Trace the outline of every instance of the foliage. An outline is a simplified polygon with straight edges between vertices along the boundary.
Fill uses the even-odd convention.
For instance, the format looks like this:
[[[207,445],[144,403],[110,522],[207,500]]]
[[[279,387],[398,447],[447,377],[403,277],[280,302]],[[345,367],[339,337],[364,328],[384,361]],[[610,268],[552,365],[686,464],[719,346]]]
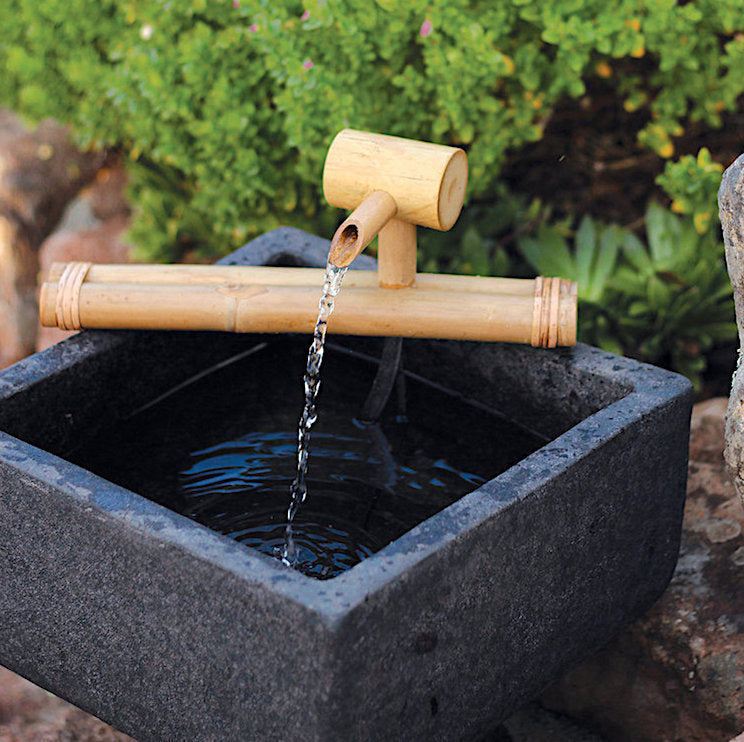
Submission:
[[[684,156],[674,163],[668,162],[663,174],[658,177],[657,181],[672,198],[671,210],[676,213],[692,215],[695,227],[701,235],[709,230],[716,207],[716,198],[723,168],[720,163],[712,161],[710,153],[706,148],[702,148],[696,158],[689,155]]]
[[[704,353],[715,345],[731,342],[736,338],[731,286],[725,265],[723,245],[718,230],[698,231],[692,212],[681,217],[651,202],[645,216],[645,241],[640,240],[633,231],[614,224],[606,225],[585,215],[574,229],[572,217],[555,221],[548,206],[502,190],[493,206],[472,203],[451,232],[444,234],[432,232],[426,235],[424,269],[461,273],[524,276],[539,274],[569,278],[579,283],[579,339],[613,352],[669,367],[689,376],[698,387],[705,367]]]
[[[419,247],[419,269],[425,272],[438,272],[475,275],[492,275],[496,276],[515,275],[523,268],[517,256],[513,255],[507,248],[519,232],[533,228],[537,221],[547,218],[544,207],[537,199],[528,203],[525,197],[515,194],[500,186],[497,193],[484,202],[471,201],[467,209],[463,210],[454,227],[446,233],[430,230],[420,230],[418,237]]]
[[[731,289],[723,258],[723,245],[711,229],[702,234],[696,229],[692,218],[676,216],[653,202],[645,216],[646,243],[630,231],[614,225],[606,226],[584,216],[575,232],[572,249],[561,227],[542,226],[535,237],[523,237],[520,241],[521,251],[537,271],[546,275],[559,275],[579,282],[580,319],[579,336],[584,341],[649,362],[668,366],[687,375],[698,385],[705,366],[703,353],[715,344],[733,340],[736,336]]]
[[[5,0],[0,48],[0,100],[33,118],[52,116],[72,124],[84,144],[121,147],[137,163],[135,193],[140,212],[136,234],[149,257],[177,258],[183,240],[201,243],[208,255],[223,253],[257,233],[286,222],[327,231],[337,215],[323,206],[319,183],[323,159],[333,133],[347,126],[460,145],[469,149],[472,195],[492,190],[507,152],[539,138],[553,105],[563,96],[582,96],[587,79],[598,75],[614,86],[628,110],[643,111],[649,119],[639,138],[663,157],[673,156],[673,140],[691,120],[719,126],[722,111],[733,110],[743,88],[744,36],[739,34],[744,0],[498,0],[305,0],[166,0]],[[472,230],[462,246],[476,256],[483,252]]]

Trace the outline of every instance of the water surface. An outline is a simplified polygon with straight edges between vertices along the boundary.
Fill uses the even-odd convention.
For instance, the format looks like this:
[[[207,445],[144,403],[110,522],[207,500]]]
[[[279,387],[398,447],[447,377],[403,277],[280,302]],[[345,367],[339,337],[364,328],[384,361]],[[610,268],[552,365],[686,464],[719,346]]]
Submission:
[[[465,403],[452,394],[417,379],[407,378],[405,416],[392,400],[379,425],[365,425],[357,419],[374,376],[375,365],[328,348],[323,372],[322,411],[315,426],[306,479],[307,501],[297,510],[292,528],[297,569],[310,576],[326,580],[351,567],[541,446],[545,442],[497,414]],[[270,556],[281,558],[284,545],[288,494],[297,472],[297,412],[304,402],[300,380],[307,352],[304,342],[276,340],[263,349],[196,380],[112,427],[69,458],[106,478]]]

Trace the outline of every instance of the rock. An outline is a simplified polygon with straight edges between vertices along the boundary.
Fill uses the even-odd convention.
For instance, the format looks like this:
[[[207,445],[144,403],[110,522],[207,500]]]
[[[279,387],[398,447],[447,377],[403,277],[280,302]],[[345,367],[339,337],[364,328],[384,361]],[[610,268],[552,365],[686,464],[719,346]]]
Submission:
[[[95,180],[91,186],[85,189],[84,194],[88,196],[92,212],[97,219],[105,221],[122,216],[128,217],[131,213],[130,205],[126,193],[128,180],[126,171],[120,160],[110,158],[106,166],[100,169],[96,174]]]
[[[10,723],[23,723],[32,722],[42,713],[44,708],[55,706],[58,700],[41,689],[18,676],[3,668],[0,668],[0,730]]]
[[[93,184],[82,192],[68,207],[57,230],[43,243],[39,252],[40,277],[46,276],[53,262],[86,261],[102,263],[128,262],[132,248],[124,241],[124,234],[129,225],[130,209],[125,195],[126,175],[122,165],[114,163],[99,171]],[[35,348],[41,350],[73,334],[56,328],[40,327]]]
[[[27,129],[14,114],[0,108],[0,367],[18,360],[34,350],[38,321],[36,298],[36,285],[39,266],[37,252],[42,242],[53,230],[68,203],[84,184],[91,180],[103,161],[103,154],[82,153],[73,146],[68,130],[52,121],[45,121],[32,131]]]
[[[727,267],[732,286],[739,341],[739,354],[744,348],[744,155],[740,155],[724,172],[718,194],[719,214],[724,240]],[[737,366],[732,382],[726,421],[725,446],[725,459],[731,471],[734,485],[744,505],[744,370]]]
[[[611,741],[658,742],[727,742],[744,730],[744,563],[744,513],[723,459],[726,398],[716,398],[696,405],[692,415],[688,488],[680,558],[669,588],[655,606],[596,655],[580,665],[545,693],[541,701],[548,708],[588,722]]]
[[[130,737],[115,730],[103,722],[91,716],[5,669],[0,667],[0,741],[9,742],[134,742]]]

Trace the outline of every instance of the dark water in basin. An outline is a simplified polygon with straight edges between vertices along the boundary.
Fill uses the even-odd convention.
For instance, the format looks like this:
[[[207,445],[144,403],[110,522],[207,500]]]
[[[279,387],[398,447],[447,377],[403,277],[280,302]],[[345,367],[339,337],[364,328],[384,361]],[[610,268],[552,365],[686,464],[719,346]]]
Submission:
[[[357,419],[374,375],[374,365],[331,348],[327,350],[318,415],[310,450],[307,500],[298,511],[293,529],[299,560],[295,567],[313,577],[326,580],[349,568],[544,444],[542,440],[497,414],[465,403],[443,390],[416,379],[407,379],[405,419],[393,401],[387,406],[391,413],[376,425],[363,424]],[[77,464],[255,549],[278,558],[283,546],[290,486],[296,471],[297,417],[302,407],[301,378],[306,354],[301,344],[276,343],[213,372],[132,415],[70,457]]]

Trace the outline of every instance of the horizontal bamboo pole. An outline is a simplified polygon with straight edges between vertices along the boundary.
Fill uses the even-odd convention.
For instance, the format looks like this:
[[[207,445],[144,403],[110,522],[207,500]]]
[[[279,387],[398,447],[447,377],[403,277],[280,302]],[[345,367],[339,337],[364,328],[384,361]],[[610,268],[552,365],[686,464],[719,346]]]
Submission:
[[[410,288],[391,291],[386,289],[345,286],[336,301],[336,310],[329,324],[329,331],[344,334],[415,337],[530,343],[539,338],[540,344],[569,345],[575,342],[576,298],[570,282],[558,282],[557,303],[552,311],[536,311],[535,281],[527,281],[532,287],[532,293],[510,294],[491,294],[469,291],[447,291]],[[209,330],[242,332],[311,332],[316,319],[320,285],[220,284],[193,284],[98,283],[86,281],[80,285],[75,304],[78,326],[85,328],[120,329]],[[66,313],[60,309],[60,283],[48,282],[42,286],[40,308],[42,324],[54,327]],[[555,321],[552,329],[534,326],[536,322]]]
[[[91,264],[84,283],[159,285],[220,285],[224,284],[247,285],[301,286],[314,287],[318,292],[323,284],[325,270],[317,268],[295,268],[260,266],[237,266],[174,264],[165,265],[147,264]],[[415,287],[424,291],[441,291],[533,296],[535,283],[533,279],[522,279],[441,274],[417,273],[415,279]],[[378,275],[377,271],[351,270],[344,277],[343,290],[350,288],[374,288],[378,286]],[[53,283],[58,282],[68,263],[52,263],[46,281]]]

